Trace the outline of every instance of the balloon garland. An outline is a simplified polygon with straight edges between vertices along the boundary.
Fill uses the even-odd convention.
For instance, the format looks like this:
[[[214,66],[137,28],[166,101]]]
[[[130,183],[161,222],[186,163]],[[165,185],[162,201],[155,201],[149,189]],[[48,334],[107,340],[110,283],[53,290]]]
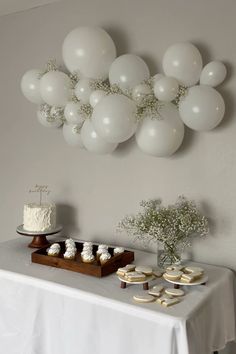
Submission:
[[[35,69],[27,71],[21,79],[21,88],[24,95],[29,101],[38,105],[37,116],[40,123],[46,127],[57,128],[63,125],[63,135],[65,140],[69,145],[84,148],[91,152],[102,154],[112,153],[119,144],[129,139],[134,135],[138,146],[145,154],[161,157],[167,157],[173,154],[180,146],[184,137],[184,124],[195,131],[207,131],[215,128],[223,118],[225,110],[224,100],[215,87],[222,83],[226,76],[226,69],[224,63],[217,61],[212,61],[203,68],[202,58],[200,52],[193,44],[186,42],[174,44],[168,48],[164,55],[162,63],[164,74],[157,74],[151,77],[147,64],[138,56],[131,54],[127,54],[116,57],[116,48],[114,42],[107,32],[100,28],[94,27],[79,27],[70,32],[64,40],[62,51],[64,61],[69,73],[61,72],[54,61],[49,61],[45,72]]]

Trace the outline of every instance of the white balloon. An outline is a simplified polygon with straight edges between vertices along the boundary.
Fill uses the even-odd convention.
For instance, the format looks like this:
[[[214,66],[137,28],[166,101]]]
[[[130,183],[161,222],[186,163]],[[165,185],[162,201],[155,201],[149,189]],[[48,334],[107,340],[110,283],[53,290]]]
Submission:
[[[152,77],[153,84],[154,84],[159,80],[164,77],[164,75],[159,73],[158,73],[153,76]]]
[[[94,108],[92,116],[92,120],[95,129],[99,135],[101,137],[106,141],[112,143],[118,143],[123,142],[129,139],[134,133],[136,129],[136,119],[135,115],[136,111],[136,106],[134,102],[125,96],[117,94],[112,94],[114,95],[109,95],[103,98]]]
[[[27,99],[31,102],[37,104],[42,104],[43,100],[40,94],[40,74],[42,74],[41,70],[36,69],[32,69],[32,70],[27,71],[23,76],[21,80],[21,88],[22,92]]]
[[[143,60],[143,59],[138,56],[131,54],[125,54],[115,59],[110,68],[109,75],[109,79],[111,84],[116,84],[122,89],[131,89],[143,81],[149,79],[150,75],[149,69],[147,65]]]
[[[90,96],[93,91],[92,90],[90,86],[91,84],[91,80],[87,78],[83,78],[76,84],[74,92],[77,99],[81,101],[81,102],[85,104],[89,103]]]
[[[69,124],[76,124],[80,126],[83,124],[84,120],[83,115],[79,112],[81,105],[81,103],[77,102],[68,102],[65,107],[64,114],[64,115],[66,119]]]
[[[138,103],[142,102],[143,99],[148,95],[152,94],[152,91],[149,85],[142,83],[144,84],[140,84],[134,87],[132,91],[132,98]]]
[[[177,95],[179,86],[178,82],[176,79],[169,77],[163,77],[156,81],[154,85],[154,93],[156,98],[161,101],[172,102],[170,101],[174,100]]]
[[[136,135],[136,141],[139,147],[144,153],[155,156],[160,157],[167,157],[172,155],[180,146],[183,140],[184,134],[184,125],[181,120],[179,116],[178,109],[171,103],[165,103],[160,110],[160,118],[155,119],[148,117],[143,120],[140,124],[137,130]]]
[[[210,86],[200,85],[189,88],[187,95],[180,101],[179,108],[180,116],[185,124],[190,128],[194,130],[201,131],[206,131],[210,130],[214,128],[220,123],[223,118],[225,110],[225,106],[224,101],[220,93]]]
[[[165,53],[163,59],[163,67],[164,73],[168,76],[176,78],[181,84],[187,86],[187,87],[195,85],[199,80],[202,68],[202,58],[200,53],[198,49],[192,44],[187,42],[177,43],[169,47]]]
[[[77,146],[81,148],[83,148],[83,145],[81,135],[79,131],[79,127],[80,128],[78,125],[65,123],[63,126],[63,135],[66,142],[71,146]]]
[[[65,64],[69,71],[81,73],[84,77],[99,79],[106,79],[108,76],[109,69],[116,56],[116,49],[113,41],[107,32],[100,28],[96,27],[80,27],[71,31],[64,40],[63,47],[63,57]]]
[[[93,107],[95,107],[98,102],[100,102],[101,99],[106,96],[106,93],[102,90],[96,90],[92,92],[89,99],[90,105]]]
[[[88,119],[84,122],[84,123],[81,130],[81,136],[83,144],[88,151],[100,154],[108,154],[113,152],[116,148],[118,144],[110,143],[107,142],[99,136],[95,130],[92,122]]]
[[[62,120],[58,118],[56,119],[51,119],[51,120],[47,118],[47,116],[43,114],[39,109],[37,112],[38,121],[45,127],[52,128],[57,128],[61,126],[62,124]]]
[[[44,75],[43,76],[40,81],[40,93],[44,101],[48,104],[54,106],[65,106],[67,102],[71,99],[72,95],[72,88],[71,90],[72,84],[70,78],[64,73],[60,71],[50,71]]]
[[[222,83],[224,80],[226,76],[227,72],[225,65],[221,62],[219,61],[213,61],[209,63],[203,68],[203,69],[201,73],[200,80],[200,84],[208,85],[214,87],[215,87]]]

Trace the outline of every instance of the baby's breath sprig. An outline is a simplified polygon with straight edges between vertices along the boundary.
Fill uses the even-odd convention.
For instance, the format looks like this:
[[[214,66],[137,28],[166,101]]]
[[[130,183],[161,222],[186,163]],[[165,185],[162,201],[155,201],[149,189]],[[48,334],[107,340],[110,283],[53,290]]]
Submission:
[[[177,95],[173,102],[178,108],[179,106],[179,104],[182,98],[183,98],[187,95],[188,89],[186,86],[180,85],[178,91]]]
[[[153,119],[162,119],[160,112],[161,108],[163,107],[163,103],[162,103],[156,99],[154,95],[147,95],[143,97],[142,101],[138,104],[137,103],[137,108],[136,117],[137,121],[142,121],[145,117],[149,117]]]
[[[59,66],[57,64],[56,59],[50,59],[46,64],[45,69],[39,74],[39,78],[40,80],[42,76],[51,71],[57,71],[59,70]]]

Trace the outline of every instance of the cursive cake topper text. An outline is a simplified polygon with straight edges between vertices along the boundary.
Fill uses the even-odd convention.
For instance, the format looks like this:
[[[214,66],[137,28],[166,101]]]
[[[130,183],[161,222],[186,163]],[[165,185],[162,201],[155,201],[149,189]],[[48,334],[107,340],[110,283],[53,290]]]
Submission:
[[[42,199],[43,193],[47,195],[50,195],[48,194],[52,191],[49,190],[47,185],[40,185],[36,184],[34,188],[35,189],[31,189],[30,188],[29,193],[39,193],[39,202],[41,206],[42,203]]]

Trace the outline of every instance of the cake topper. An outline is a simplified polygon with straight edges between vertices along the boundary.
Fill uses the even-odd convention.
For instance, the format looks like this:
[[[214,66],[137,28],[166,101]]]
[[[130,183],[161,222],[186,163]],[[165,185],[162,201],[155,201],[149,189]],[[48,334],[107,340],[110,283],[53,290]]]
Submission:
[[[36,184],[34,188],[35,189],[31,189],[30,188],[29,193],[39,193],[39,203],[41,206],[42,202],[42,198],[44,192],[46,195],[50,195],[48,194],[52,191],[49,190],[47,185],[40,185]]]

